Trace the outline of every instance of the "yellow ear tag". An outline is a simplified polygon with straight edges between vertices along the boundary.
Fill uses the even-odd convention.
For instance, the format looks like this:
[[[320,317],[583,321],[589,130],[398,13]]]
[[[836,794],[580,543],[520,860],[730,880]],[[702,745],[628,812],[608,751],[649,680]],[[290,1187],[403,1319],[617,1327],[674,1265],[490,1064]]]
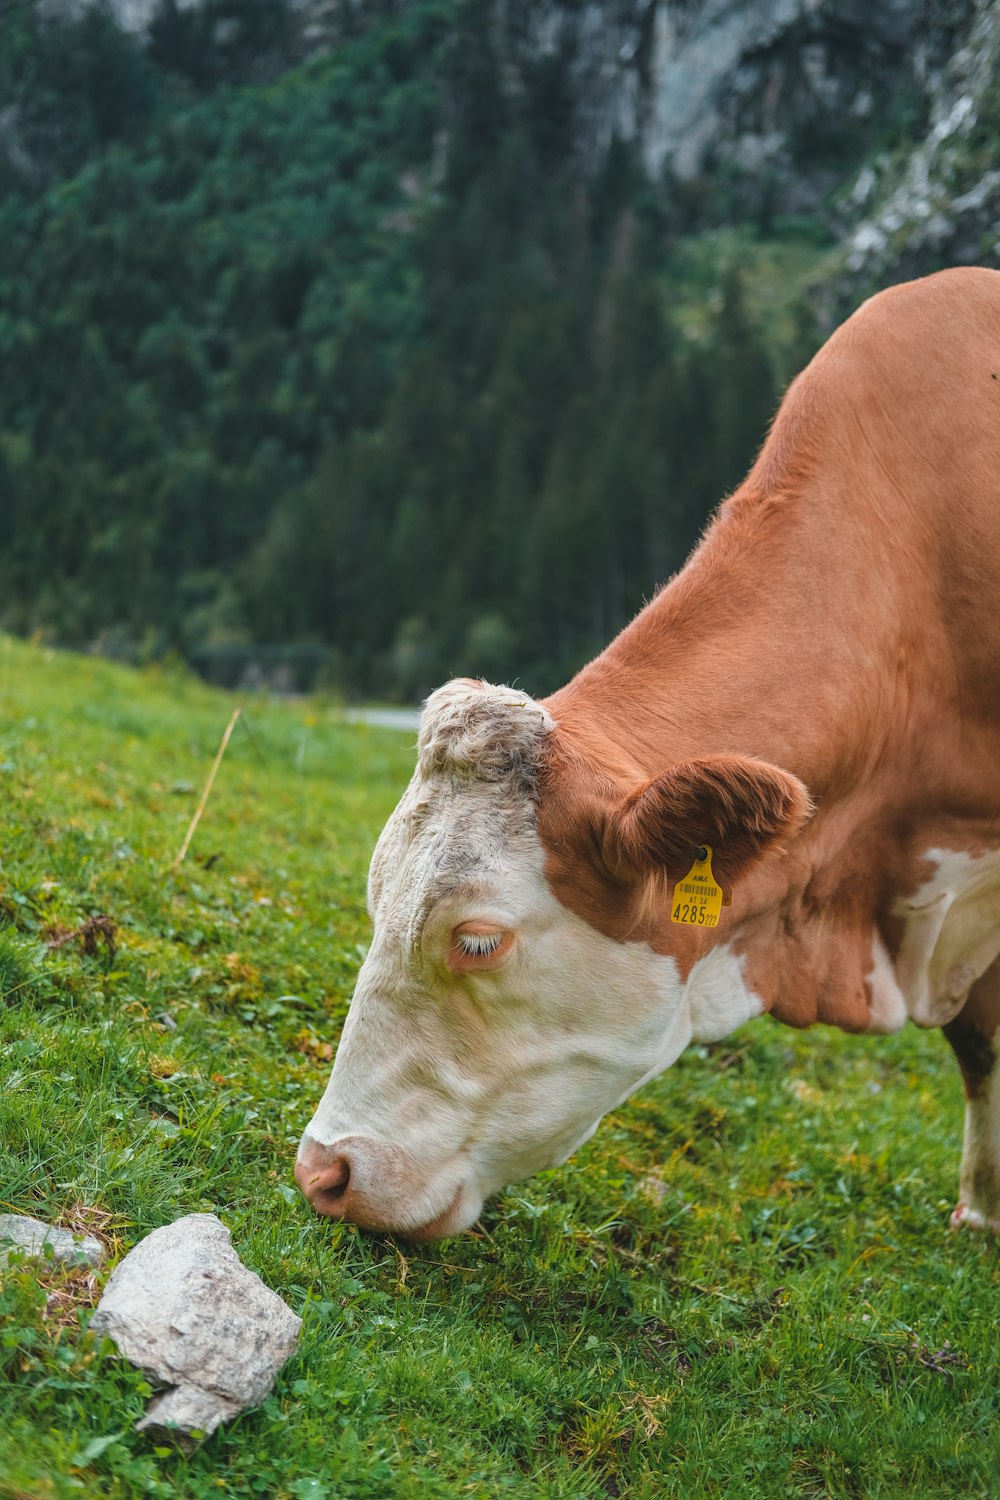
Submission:
[[[709,928],[717,925],[724,900],[723,890],[715,881],[712,871],[712,849],[707,844],[704,848],[705,858],[700,860],[697,856],[688,874],[675,884],[671,920],[680,924]]]

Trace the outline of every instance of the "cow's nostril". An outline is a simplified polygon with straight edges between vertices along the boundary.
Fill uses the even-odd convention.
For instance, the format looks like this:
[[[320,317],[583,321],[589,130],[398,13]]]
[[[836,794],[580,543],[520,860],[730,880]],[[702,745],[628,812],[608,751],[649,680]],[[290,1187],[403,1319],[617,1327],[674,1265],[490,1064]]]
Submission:
[[[295,1177],[304,1195],[317,1212],[337,1217],[343,1216],[343,1201],[348,1191],[351,1178],[351,1166],[349,1158],[341,1152],[331,1156],[321,1152],[310,1151],[300,1154],[295,1167]]]
[[[342,1202],[347,1192],[350,1181],[350,1163],[346,1157],[338,1157],[324,1169],[311,1177],[305,1184],[306,1195],[315,1210],[322,1214],[340,1216],[342,1212]]]

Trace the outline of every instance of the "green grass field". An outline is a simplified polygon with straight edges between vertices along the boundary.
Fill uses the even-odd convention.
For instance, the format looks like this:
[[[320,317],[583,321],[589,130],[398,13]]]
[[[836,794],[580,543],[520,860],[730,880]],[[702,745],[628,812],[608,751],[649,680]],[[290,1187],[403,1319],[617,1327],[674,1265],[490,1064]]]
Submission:
[[[0,638],[0,1137],[3,1207],[99,1232],[114,1252],[101,1276],[15,1266],[0,1280],[0,1497],[262,1496],[290,1500],[342,1497],[835,1497],[1000,1495],[1000,1337],[996,1243],[948,1233],[961,1146],[959,1073],[941,1036],[910,1030],[886,1041],[790,1032],[762,1020],[719,1047],[698,1048],[611,1118],[569,1165],[508,1190],[465,1237],[421,1248],[318,1220],[292,1188],[294,1146],[321,1092],[368,931],[363,891],[369,851],[413,764],[412,735],[350,727],[327,705],[244,703],[251,736],[238,724],[188,859],[170,870],[234,703],[181,675],[138,673]],[[151,1229],[195,1209],[219,1213],[243,1259],[305,1319],[302,1340],[269,1399],[186,1458],[131,1432],[149,1392],[141,1376],[86,1330],[110,1263]],[[91,954],[78,930],[95,916],[113,919],[115,952],[92,924]]]

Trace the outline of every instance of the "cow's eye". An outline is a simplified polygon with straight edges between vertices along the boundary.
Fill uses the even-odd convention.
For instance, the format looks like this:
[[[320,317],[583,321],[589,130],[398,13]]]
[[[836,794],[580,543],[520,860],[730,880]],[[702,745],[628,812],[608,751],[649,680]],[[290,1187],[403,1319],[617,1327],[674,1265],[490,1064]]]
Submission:
[[[454,929],[447,956],[448,965],[454,972],[494,967],[505,959],[513,945],[513,934],[503,929],[480,923],[471,922],[460,925]]]

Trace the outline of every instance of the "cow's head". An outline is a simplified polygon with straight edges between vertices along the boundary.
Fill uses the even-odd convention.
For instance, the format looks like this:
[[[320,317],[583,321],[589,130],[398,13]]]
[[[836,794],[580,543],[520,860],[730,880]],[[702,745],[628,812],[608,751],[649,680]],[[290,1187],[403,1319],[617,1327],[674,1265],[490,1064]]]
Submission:
[[[760,762],[727,758],[675,766],[654,780],[630,787],[582,759],[541,704],[510,688],[458,679],[435,692],[424,707],[416,772],[376,846],[368,885],[374,937],[360,973],[329,1084],[300,1144],[295,1176],[318,1212],[424,1239],[451,1234],[475,1222],[486,1196],[512,1181],[563,1161],[594,1131],[602,1115],[674,1060],[691,1039],[725,1034],[759,1008],[740,984],[738,965],[726,948],[665,920],[670,880],[683,873],[700,842],[713,842],[723,879],[733,880],[766,846],[802,821],[809,799],[796,779]]]

